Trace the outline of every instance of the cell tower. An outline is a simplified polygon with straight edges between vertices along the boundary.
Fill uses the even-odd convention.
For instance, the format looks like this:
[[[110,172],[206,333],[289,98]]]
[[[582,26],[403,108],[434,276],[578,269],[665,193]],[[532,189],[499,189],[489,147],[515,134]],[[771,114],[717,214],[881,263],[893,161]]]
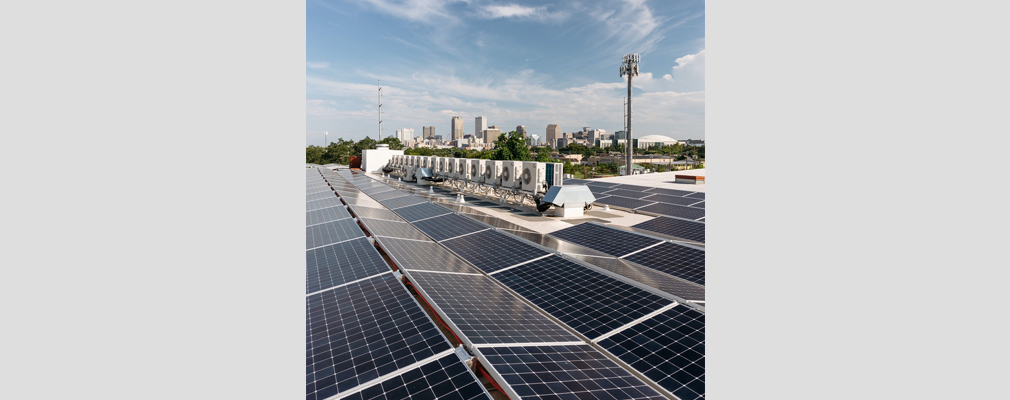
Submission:
[[[626,169],[625,174],[632,175],[632,156],[633,152],[632,129],[632,78],[638,75],[638,66],[640,59],[639,53],[634,54],[628,54],[624,55],[620,70],[620,77],[628,76],[628,82],[627,110],[626,121],[626,148],[627,152]]]
[[[378,134],[377,141],[381,141],[382,139],[381,131],[382,117],[381,118],[382,113],[381,106],[382,108],[381,99],[381,80],[377,80],[378,92],[378,96],[377,100],[378,106],[378,120],[379,130]]]

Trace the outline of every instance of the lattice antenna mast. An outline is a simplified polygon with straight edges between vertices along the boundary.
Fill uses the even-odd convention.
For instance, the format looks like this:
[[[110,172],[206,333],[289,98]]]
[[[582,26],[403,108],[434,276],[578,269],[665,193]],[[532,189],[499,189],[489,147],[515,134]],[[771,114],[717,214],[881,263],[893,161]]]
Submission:
[[[638,67],[640,59],[640,55],[636,53],[634,54],[628,54],[624,55],[620,70],[620,77],[628,76],[628,85],[626,123],[626,149],[627,153],[626,166],[625,174],[632,175],[632,156],[633,152],[632,129],[632,78],[638,75]]]
[[[377,100],[378,106],[378,130],[379,128],[377,140],[380,141],[382,140],[381,131],[382,118],[381,89],[381,80],[377,80],[378,92]]]

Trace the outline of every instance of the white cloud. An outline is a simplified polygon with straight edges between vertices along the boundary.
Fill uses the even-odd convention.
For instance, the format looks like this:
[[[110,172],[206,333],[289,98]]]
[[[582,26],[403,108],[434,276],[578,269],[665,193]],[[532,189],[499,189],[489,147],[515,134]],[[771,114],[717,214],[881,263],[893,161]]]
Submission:
[[[329,67],[329,63],[325,62],[307,62],[307,67],[313,69],[322,69],[327,68]]]
[[[466,2],[466,0],[359,0],[357,1],[367,3],[379,11],[395,17],[412,21],[433,25],[443,25],[456,20],[447,10],[448,4],[459,2]]]
[[[675,83],[674,90],[681,92],[705,91],[705,51],[703,48],[699,53],[683,56],[674,61],[678,64],[673,66],[670,80]]]
[[[479,9],[478,14],[481,18],[488,19],[510,18],[515,19],[526,19],[542,21],[552,21],[554,22],[566,19],[569,14],[563,11],[548,11],[546,6],[532,7],[520,5],[512,3],[513,4],[495,5],[485,5]]]

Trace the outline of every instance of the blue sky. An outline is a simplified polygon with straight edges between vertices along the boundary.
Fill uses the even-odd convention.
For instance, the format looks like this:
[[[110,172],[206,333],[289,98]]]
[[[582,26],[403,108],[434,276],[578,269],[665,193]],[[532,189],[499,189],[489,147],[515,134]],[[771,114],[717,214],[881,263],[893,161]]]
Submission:
[[[704,139],[704,114],[705,18],[703,1],[596,1],[368,0],[322,1],[311,0],[307,3],[306,144],[323,145],[323,131],[329,131],[329,140],[378,137],[377,80],[382,79],[383,137],[393,135],[398,128],[413,128],[419,136],[423,126],[434,125],[437,133],[447,137],[452,115],[463,116],[466,133],[473,133],[475,116],[483,116],[506,132],[521,124],[543,138],[547,125],[556,122],[565,133],[587,126],[613,132],[623,129],[623,100],[626,95],[626,81],[618,75],[624,53],[641,53],[640,75],[634,79],[633,111],[634,135],[661,134],[680,139]]]

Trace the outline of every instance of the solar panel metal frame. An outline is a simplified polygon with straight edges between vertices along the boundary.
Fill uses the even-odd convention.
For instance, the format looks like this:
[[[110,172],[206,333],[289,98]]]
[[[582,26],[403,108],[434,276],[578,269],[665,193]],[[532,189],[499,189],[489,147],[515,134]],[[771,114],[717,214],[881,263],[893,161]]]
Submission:
[[[696,192],[686,195],[685,196],[685,197],[701,199],[704,200],[705,198],[705,192]]]
[[[492,400],[491,396],[477,377],[463,362],[456,353],[451,353],[423,365],[395,374],[385,375],[381,382],[375,383],[363,388],[358,387],[341,395],[341,400],[388,400],[417,399],[476,400]],[[449,379],[442,382],[440,374]],[[449,397],[453,392],[457,395]],[[465,391],[464,395],[459,393]]]
[[[520,399],[607,399],[646,399],[650,400],[667,399],[664,395],[603,353],[586,344],[563,345],[488,347],[479,347],[474,350],[474,354],[492,377],[499,382],[509,398]],[[563,352],[568,353],[568,357],[559,356]],[[556,352],[558,356],[546,356]],[[577,368],[564,368],[569,365]]]
[[[616,257],[620,257],[663,242],[664,240],[634,232],[615,228],[593,222],[586,222],[570,227],[548,233],[556,238],[583,246],[592,248],[606,254]],[[599,239],[598,243],[589,239]]]
[[[371,198],[366,196],[353,197],[347,196],[349,197],[341,197],[344,203],[351,206],[359,206],[375,208],[380,208],[384,209],[387,208],[377,201]]]
[[[645,190],[645,191],[673,196],[677,196],[682,197],[694,193],[694,192],[675,189],[653,187]]]
[[[660,386],[683,400],[704,399],[705,352],[704,347],[705,314],[695,309],[682,305],[678,305],[597,342],[600,347]]]
[[[306,250],[312,249],[333,244],[360,237],[365,237],[365,235],[354,219],[343,219],[305,227],[306,228]]]
[[[376,239],[380,246],[399,268],[407,270],[412,270],[480,274],[478,270],[441,245],[429,239],[422,241],[379,236]]]
[[[412,223],[420,220],[442,215],[451,214],[450,210],[444,208],[429,202],[426,202],[405,207],[398,208],[392,211],[405,220]]]
[[[404,367],[451,349],[452,346],[398,278],[391,272],[383,275],[312,295],[306,297],[307,399],[323,400],[353,388]],[[352,312],[356,315],[362,316],[375,313],[380,307],[396,324],[381,323],[379,318],[326,318],[321,307],[334,308],[335,316]],[[392,339],[394,335],[388,335],[380,341],[368,340],[365,333],[377,329],[372,335],[395,329],[402,338],[391,343],[404,342],[404,347],[393,351],[387,338]],[[357,367],[376,362],[376,358],[394,363],[392,370],[382,373],[378,365],[373,369],[362,369]],[[351,357],[338,358],[332,355],[334,343],[347,350]],[[338,390],[328,390],[315,397],[311,395],[329,387],[330,377]],[[405,339],[421,335],[420,341],[408,343]],[[377,357],[371,355],[379,349],[390,349]],[[413,334],[405,336],[408,320]],[[366,362],[362,357],[362,347],[369,356]],[[345,384],[341,391],[339,382],[351,382],[355,384]],[[330,348],[313,352],[325,344]],[[341,301],[345,299],[354,299],[363,296],[357,301]],[[321,370],[321,377],[310,376]],[[315,388],[317,381],[326,386]],[[309,384],[313,385],[313,392],[309,392]],[[328,359],[331,364],[330,368],[325,365]],[[315,337],[323,332],[334,332]],[[331,306],[325,306],[328,299]],[[319,362],[325,363],[316,367]]]
[[[306,194],[306,202],[325,199],[332,198],[330,197],[336,198],[337,194],[331,191],[327,191],[325,192],[321,192],[310,194]]]
[[[579,337],[562,324],[544,314],[538,309],[494,282],[491,278],[480,274],[450,274],[406,269],[403,270],[418,292],[447,325],[458,334],[461,341],[470,349],[477,345],[529,343],[582,342]],[[513,330],[509,335],[501,326],[513,326],[517,329],[527,329],[526,334]],[[507,312],[497,312],[487,307],[481,309],[477,306],[491,304],[498,310],[507,310]]]
[[[641,287],[648,287],[674,297],[680,301],[705,301],[705,287],[644,266],[639,265],[633,262],[610,256],[596,256],[576,254],[565,254],[565,258],[577,259],[586,265],[590,265],[599,272],[609,275]]]
[[[306,251],[306,295],[349,283],[356,280],[390,271],[389,267],[370,241],[365,236],[330,245],[321,247]]]
[[[350,211],[356,216],[360,218],[382,219],[383,220],[398,221],[402,222],[403,220],[400,216],[384,207],[376,207],[357,205],[350,205]]]
[[[441,244],[460,257],[484,272],[490,274],[505,268],[518,264],[553,254],[553,253],[509,235],[493,230],[487,230],[442,241]]]
[[[697,220],[705,216],[705,209],[682,206],[665,203],[657,203],[651,205],[640,207],[635,210],[639,212],[646,212],[654,214],[685,218],[695,220]]]
[[[496,273],[492,277],[516,293],[586,337],[592,339],[610,332],[675,302],[675,300],[588,267],[578,262],[554,255]]]
[[[315,225],[347,218],[353,218],[342,204],[339,206],[324,208],[306,212],[306,226]]]
[[[390,191],[386,191],[379,193],[373,194],[369,194],[374,200],[379,201],[401,197],[405,196],[409,196],[410,194],[401,190],[394,190]]]
[[[602,193],[603,194],[609,196],[619,196],[634,199],[640,200],[644,197],[648,196],[652,196],[655,194],[640,191],[628,190],[619,187],[616,189],[612,189]]]
[[[705,207],[705,201],[703,201],[689,205],[689,207],[696,208],[700,208],[704,209]]]
[[[662,203],[681,205],[685,206],[699,202],[699,200],[685,197],[672,196],[663,194],[650,194],[652,193],[644,193],[650,196],[643,198],[646,200]]]

